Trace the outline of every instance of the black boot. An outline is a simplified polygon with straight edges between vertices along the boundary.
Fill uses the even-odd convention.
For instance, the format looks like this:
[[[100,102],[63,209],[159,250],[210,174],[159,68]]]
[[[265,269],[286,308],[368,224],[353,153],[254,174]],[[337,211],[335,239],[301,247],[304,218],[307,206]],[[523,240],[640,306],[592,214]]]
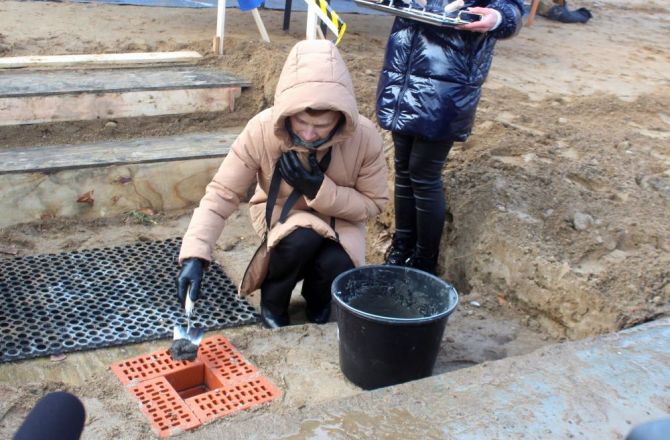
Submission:
[[[404,266],[408,266],[408,261],[412,255],[414,250],[414,240],[407,238],[398,237],[397,232],[393,237],[391,245],[386,252],[384,264],[387,265]]]
[[[331,305],[329,302],[327,305],[318,309],[313,310],[308,306],[306,309],[306,317],[308,322],[318,324],[324,324],[329,322],[331,313]]]
[[[552,7],[545,16],[546,18],[564,23],[585,23],[592,18],[591,12],[585,8],[580,8],[576,10],[569,10],[566,5],[557,5]]]
[[[422,257],[417,255],[413,255],[409,260],[407,265],[410,267],[435,275],[436,275],[437,259],[437,254],[433,257]]]
[[[280,327],[287,326],[291,323],[287,314],[279,315],[272,313],[269,308],[261,305],[261,320],[263,327],[270,329],[275,329]]]

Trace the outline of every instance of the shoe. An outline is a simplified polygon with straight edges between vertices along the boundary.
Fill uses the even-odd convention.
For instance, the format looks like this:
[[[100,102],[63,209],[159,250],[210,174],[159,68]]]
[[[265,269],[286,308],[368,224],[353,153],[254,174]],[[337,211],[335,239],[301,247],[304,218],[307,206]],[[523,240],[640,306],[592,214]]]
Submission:
[[[316,311],[311,311],[309,307],[307,307],[306,312],[306,317],[308,322],[318,324],[324,324],[330,321],[331,309],[331,305],[329,302],[327,305],[320,309]]]
[[[414,244],[413,240],[406,238],[401,238],[394,234],[393,236],[391,245],[386,252],[384,264],[387,265],[404,266],[408,266],[408,261],[412,255],[414,250]]]
[[[580,8],[576,10],[572,11],[565,6],[559,6],[557,5],[550,9],[546,15],[544,15],[546,18],[564,23],[585,23],[592,18],[592,14],[588,9],[584,8]]]
[[[414,255],[409,260],[407,266],[429,273],[436,276],[437,259],[437,255],[433,257],[422,257]]]
[[[275,329],[281,327],[288,326],[290,323],[289,319],[288,314],[281,315],[277,315],[271,312],[268,308],[261,306],[261,312],[260,316],[263,327],[270,329]]]

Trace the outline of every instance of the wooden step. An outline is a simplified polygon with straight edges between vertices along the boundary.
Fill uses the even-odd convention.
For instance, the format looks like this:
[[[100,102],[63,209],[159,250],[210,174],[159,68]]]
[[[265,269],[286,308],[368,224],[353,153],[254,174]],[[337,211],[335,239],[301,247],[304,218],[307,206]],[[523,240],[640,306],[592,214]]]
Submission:
[[[186,64],[192,65],[200,61],[203,57],[195,51],[178,51],[174,52],[143,52],[100,54],[81,54],[67,55],[0,57],[0,69],[49,68],[84,68],[101,67],[114,68],[142,65],[149,65],[168,64],[172,66]]]
[[[159,212],[194,207],[202,196],[206,187],[242,128],[232,128],[213,133],[201,133],[167,137],[138,139],[83,145],[66,145],[42,147],[17,148],[0,151],[0,224],[0,228],[18,224],[62,218],[76,218],[89,220],[144,210]]]
[[[122,141],[108,141],[94,144],[12,148],[0,151],[0,174],[37,172],[52,173],[62,170],[128,164],[222,157],[226,155],[230,146],[241,130],[240,127],[213,133],[202,133],[163,137],[141,138]]]
[[[249,82],[217,69],[198,67],[181,67],[177,68],[136,68],[93,70],[33,71],[5,72],[0,75],[0,126],[83,120],[166,115],[207,112],[233,111],[236,98],[240,95],[242,87],[249,87]]]

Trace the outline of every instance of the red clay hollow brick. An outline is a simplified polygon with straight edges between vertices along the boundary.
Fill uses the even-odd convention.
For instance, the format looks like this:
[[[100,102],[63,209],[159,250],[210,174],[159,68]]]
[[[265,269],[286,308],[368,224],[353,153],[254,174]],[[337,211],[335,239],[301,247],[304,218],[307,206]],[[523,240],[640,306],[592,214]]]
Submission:
[[[134,387],[129,388],[129,391],[137,397],[141,403],[141,411],[149,420],[154,431],[162,437],[166,437],[190,429],[196,428],[202,424],[198,417],[192,412],[188,406],[172,387],[165,378],[159,377],[145,381]]]
[[[142,355],[111,365],[112,370],[124,385],[132,384],[164,375],[182,369],[188,368],[194,363],[187,361],[173,361],[167,349],[144,355]],[[195,362],[199,362],[196,358]]]
[[[268,402],[281,396],[281,391],[267,379],[259,375],[257,369],[246,360],[224,336],[212,336],[202,341],[195,361],[172,361],[167,349],[129,359],[112,365],[112,371],[134,396],[140,399],[142,411],[150,421],[153,428],[162,438],[185,430],[192,429],[226,415]]]
[[[187,404],[202,423],[207,423],[211,421],[238,411],[244,410],[272,400],[282,395],[281,392],[270,382],[266,379],[260,376],[243,383],[238,383],[231,386],[227,386],[199,395],[186,399]]]
[[[241,354],[233,347],[227,339],[222,336],[215,336],[202,342],[198,354],[198,359],[202,360],[208,367],[217,372],[226,384],[229,382],[233,383],[239,380],[245,380],[248,376],[256,373],[257,369],[245,360]]]

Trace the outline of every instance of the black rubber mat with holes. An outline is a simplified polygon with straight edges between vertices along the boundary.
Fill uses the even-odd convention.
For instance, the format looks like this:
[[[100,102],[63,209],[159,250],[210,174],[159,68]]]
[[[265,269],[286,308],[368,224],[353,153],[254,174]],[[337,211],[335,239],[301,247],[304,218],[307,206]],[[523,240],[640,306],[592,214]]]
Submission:
[[[5,362],[76,351],[173,337],[174,324],[186,325],[184,312],[177,302],[175,280],[178,272],[177,257],[181,243],[180,238],[162,241],[144,242],[119,247],[85,250],[75,252],[0,259],[0,362]],[[202,290],[205,296],[197,301],[192,322],[195,326],[213,330],[254,323],[258,321],[258,315],[250,304],[237,296],[237,289],[218,264],[212,264],[204,278]]]

